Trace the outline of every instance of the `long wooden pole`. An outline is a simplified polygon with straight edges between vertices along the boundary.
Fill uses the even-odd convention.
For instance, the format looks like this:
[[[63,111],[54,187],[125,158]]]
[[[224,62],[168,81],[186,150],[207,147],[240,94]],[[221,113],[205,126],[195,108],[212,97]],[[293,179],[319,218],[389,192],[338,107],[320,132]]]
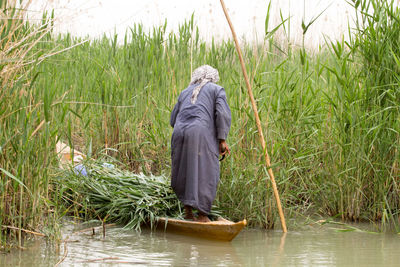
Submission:
[[[256,121],[260,141],[262,148],[265,153],[264,153],[266,164],[267,170],[272,184],[273,190],[277,205],[282,227],[284,233],[286,233],[287,229],[284,214],[282,208],[278,190],[273,172],[271,168],[270,158],[268,154],[259,116],[257,107],[252,90],[247,73],[241,51],[234,28],[231,21],[226,8],[224,1],[220,0],[223,11],[230,27],[235,44],[236,50],[237,50],[242,70],[245,80],[247,88],[248,94],[250,98]]]

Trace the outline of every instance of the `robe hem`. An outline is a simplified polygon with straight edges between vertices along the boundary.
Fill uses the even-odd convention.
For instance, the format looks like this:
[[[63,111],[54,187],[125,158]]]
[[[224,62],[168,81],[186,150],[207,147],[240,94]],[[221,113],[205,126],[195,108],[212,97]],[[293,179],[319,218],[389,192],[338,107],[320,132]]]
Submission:
[[[185,205],[191,206],[193,208],[198,210],[203,213],[207,215],[209,214],[211,209],[207,209],[207,210],[200,207],[199,207],[195,201],[189,201],[181,200],[181,202]]]

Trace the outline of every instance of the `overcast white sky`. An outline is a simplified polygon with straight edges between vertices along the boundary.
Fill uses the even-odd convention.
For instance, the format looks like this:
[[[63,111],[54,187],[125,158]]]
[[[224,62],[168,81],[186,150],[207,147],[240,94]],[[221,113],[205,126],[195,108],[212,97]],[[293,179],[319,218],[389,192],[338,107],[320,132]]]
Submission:
[[[123,36],[126,30],[135,23],[142,23],[146,29],[150,29],[154,26],[163,24],[167,20],[168,30],[176,31],[179,24],[190,18],[194,11],[196,24],[199,28],[201,36],[208,41],[213,37],[217,40],[231,38],[231,34],[221,8],[219,0],[203,0],[199,1],[189,0],[75,0],[33,0],[31,18],[35,15],[41,16],[41,11],[54,9],[56,20],[56,32],[69,32],[77,36],[89,36],[93,38],[100,36],[104,33],[111,34],[115,32]],[[286,18],[290,16],[290,36],[293,43],[301,43],[302,37],[301,22],[303,18],[306,24],[323,11],[324,12],[309,29],[305,37],[306,44],[311,47],[315,47],[323,43],[324,34],[334,39],[340,38],[341,34],[347,34],[348,16],[352,14],[353,10],[345,0],[271,0],[271,14],[270,25],[277,25],[281,22],[280,13]],[[262,40],[264,36],[264,27],[269,0],[225,0],[236,31],[238,36],[244,38],[248,41]],[[279,36],[284,37],[284,33],[280,31]]]

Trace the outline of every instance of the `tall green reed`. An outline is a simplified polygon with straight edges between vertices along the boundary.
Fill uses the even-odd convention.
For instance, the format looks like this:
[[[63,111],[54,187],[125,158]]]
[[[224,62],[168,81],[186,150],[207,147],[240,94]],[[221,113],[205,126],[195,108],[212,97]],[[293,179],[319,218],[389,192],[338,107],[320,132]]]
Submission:
[[[53,150],[56,135],[64,141],[88,154],[95,155],[103,151],[119,160],[134,172],[168,174],[170,167],[170,137],[173,129],[169,126],[169,115],[180,91],[188,85],[192,69],[202,64],[214,65],[220,72],[220,84],[225,87],[233,118],[231,132],[228,138],[233,154],[221,163],[221,180],[216,201],[227,217],[234,220],[246,217],[250,224],[270,228],[275,226],[273,191],[265,186],[266,172],[257,143],[257,133],[232,41],[206,43],[200,40],[192,19],[181,25],[178,33],[166,33],[166,24],[146,33],[141,25],[134,25],[119,44],[117,36],[96,39],[46,59],[42,64],[34,66],[26,76],[29,83],[20,83],[27,95],[22,102],[15,97],[8,100],[1,118],[5,130],[1,138],[4,153],[0,158],[1,166],[21,182],[2,174],[7,180],[1,186],[12,193],[8,201],[3,193],[0,207],[5,210],[6,205],[18,206],[18,196],[28,197],[22,183],[36,196],[35,213],[18,217],[17,209],[6,211],[7,224],[18,225],[17,217],[21,219],[21,224],[34,229],[45,223],[36,220],[32,227],[26,219],[43,214],[50,216],[46,211],[62,205],[60,195],[54,194],[50,170],[41,166],[56,166],[57,162]],[[337,216],[352,220],[389,220],[393,222],[398,210],[398,157],[399,137],[397,80],[399,56],[394,44],[385,46],[376,39],[375,46],[368,46],[368,30],[360,24],[359,31],[353,32],[349,41],[328,42],[327,47],[312,53],[303,48],[283,47],[269,37],[263,45],[244,44],[243,49],[260,113],[282,201],[287,214],[294,217],[306,215]],[[67,48],[84,40],[65,35],[48,37],[47,42],[39,42],[33,52]],[[387,58],[373,65],[368,60],[373,48],[379,45],[378,53],[385,47]],[[391,76],[374,65],[391,62],[385,68],[390,70]],[[388,23],[396,20],[389,14],[394,11],[387,5]],[[43,120],[45,122],[33,137],[28,139]],[[289,22],[282,24],[286,32],[291,31]],[[379,77],[380,84],[374,84],[374,77]],[[376,26],[372,19],[370,32]],[[390,36],[397,36],[386,27]]]
[[[47,55],[36,49],[40,42],[50,38],[51,26],[51,17],[44,16],[41,23],[32,26],[25,22],[25,12],[31,2],[9,1],[0,1],[0,45],[1,49],[0,68],[0,189],[0,247],[8,246],[9,241],[17,239],[18,245],[22,246],[24,233],[23,229],[33,230],[37,231],[45,225],[51,225],[54,221],[53,205],[50,200],[51,190],[48,167],[55,164],[54,146],[57,128],[50,124],[51,119],[49,111],[54,93],[47,89],[43,98],[36,98],[34,93],[35,89],[34,84],[39,74],[32,69]]]
[[[394,216],[398,216],[399,201],[398,196],[399,189],[398,184],[399,175],[398,171],[399,127],[399,117],[398,64],[396,60],[399,56],[398,42],[399,34],[398,18],[400,14],[393,1],[353,1],[353,5],[357,12],[355,29],[348,42],[331,43],[331,53],[336,58],[335,63],[329,70],[334,76],[336,84],[334,92],[329,99],[335,124],[334,128],[339,150],[336,167],[341,170],[336,178],[340,195],[340,204],[331,209],[341,212],[342,217],[349,217],[353,219],[367,218],[373,220],[390,221],[397,226]],[[363,214],[365,210],[369,210],[370,215]],[[389,214],[390,218],[383,218],[384,214]]]
[[[252,225],[274,226],[273,203],[271,188],[265,188],[266,172],[260,160],[254,124],[243,81],[240,74],[233,43],[227,42],[207,44],[198,39],[192,20],[181,26],[179,34],[165,33],[165,25],[146,33],[141,25],[133,26],[121,45],[116,45],[115,37],[98,39],[52,58],[38,67],[37,71],[52,74],[39,77],[36,82],[37,87],[52,87],[56,99],[63,97],[63,102],[52,106],[52,117],[57,120],[57,114],[66,114],[59,122],[61,132],[75,144],[85,150],[85,144],[92,144],[93,154],[104,149],[106,139],[110,154],[117,157],[133,170],[148,173],[169,172],[169,140],[172,130],[168,124],[169,115],[180,91],[188,85],[192,67],[207,63],[215,66],[220,70],[221,84],[226,88],[233,115],[232,131],[229,139],[234,153],[227,161],[222,163],[221,182],[216,203],[233,219],[247,217]],[[364,88],[359,86],[360,77],[354,64],[360,64],[345,46],[344,42],[333,43],[326,49],[313,54],[301,49],[290,48],[290,54],[268,39],[265,46],[244,45],[244,51],[256,98],[260,106],[260,113],[271,149],[272,158],[288,213],[319,213],[333,216],[340,215],[345,219],[375,219],[366,202],[374,203],[375,199],[365,195],[364,186],[373,191],[372,185],[363,183],[370,174],[370,170],[365,167],[366,158],[359,160],[360,152],[366,144],[361,132],[365,130],[359,123],[360,119],[367,118],[358,104]],[[66,46],[80,40],[59,36],[56,44]],[[43,92],[37,91],[37,98],[43,97]],[[47,43],[41,49],[51,49]],[[375,190],[375,197],[383,193]],[[388,201],[389,205],[398,205]]]

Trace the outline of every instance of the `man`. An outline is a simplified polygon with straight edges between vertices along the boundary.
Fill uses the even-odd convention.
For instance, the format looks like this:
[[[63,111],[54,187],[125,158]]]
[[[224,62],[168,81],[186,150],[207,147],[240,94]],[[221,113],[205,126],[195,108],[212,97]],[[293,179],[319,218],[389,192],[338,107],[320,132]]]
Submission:
[[[210,221],[208,217],[216,192],[219,180],[219,155],[231,154],[229,148],[225,140],[229,132],[231,123],[231,112],[227,102],[224,88],[216,84],[219,79],[218,71],[210,66],[205,65],[194,70],[189,86],[181,93],[171,114],[170,123],[174,129],[171,142],[172,176],[171,185],[179,199],[184,204],[185,214],[185,219],[206,222]],[[192,208],[198,209],[199,213],[197,218],[193,216]]]

